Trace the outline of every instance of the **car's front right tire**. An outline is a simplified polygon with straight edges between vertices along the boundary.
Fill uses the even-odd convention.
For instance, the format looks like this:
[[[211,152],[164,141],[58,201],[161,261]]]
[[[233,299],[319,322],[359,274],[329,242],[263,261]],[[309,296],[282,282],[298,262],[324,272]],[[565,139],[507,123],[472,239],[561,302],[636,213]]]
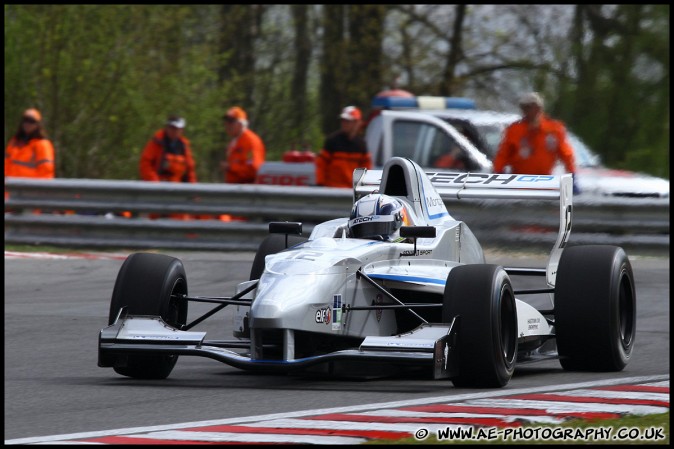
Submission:
[[[252,265],[249,280],[255,280],[260,278],[265,268],[265,259],[267,255],[275,254],[288,248],[307,241],[307,238],[295,235],[287,235],[287,248],[286,245],[286,236],[279,234],[271,234],[264,239],[259,246]]]

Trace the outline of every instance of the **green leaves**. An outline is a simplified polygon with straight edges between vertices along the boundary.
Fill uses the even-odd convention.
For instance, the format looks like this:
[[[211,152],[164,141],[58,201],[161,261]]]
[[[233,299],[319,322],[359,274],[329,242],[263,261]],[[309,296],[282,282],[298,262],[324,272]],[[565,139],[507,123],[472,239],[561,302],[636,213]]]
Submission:
[[[612,166],[639,169],[661,176],[669,177],[669,5],[473,5],[463,9],[452,5],[5,5],[5,142],[16,130],[21,112],[30,106],[42,110],[46,128],[56,147],[57,177],[138,179],[138,155],[146,142],[172,112],[184,115],[187,121],[186,135],[193,143],[199,181],[222,182],[218,166],[228,142],[220,120],[227,107],[238,104],[248,111],[252,128],[264,139],[268,159],[278,160],[283,152],[305,141],[317,151],[326,133],[339,127],[338,113],[347,103],[361,106],[366,114],[372,96],[400,77],[400,87],[420,95],[447,93],[459,96],[473,96],[484,108],[513,109],[520,90],[532,88],[544,90],[550,114],[563,120]]]

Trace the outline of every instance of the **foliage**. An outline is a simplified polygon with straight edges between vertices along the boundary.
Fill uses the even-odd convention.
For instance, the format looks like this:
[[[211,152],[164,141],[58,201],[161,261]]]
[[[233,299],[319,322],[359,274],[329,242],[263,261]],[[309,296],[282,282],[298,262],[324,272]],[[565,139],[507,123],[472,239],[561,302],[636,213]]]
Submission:
[[[186,136],[192,140],[197,158],[213,145],[224,146],[219,139],[221,110],[218,103],[227,91],[228,85],[217,85],[208,41],[194,32],[198,23],[191,7],[169,6],[162,9],[151,6],[72,6],[6,5],[5,28],[6,54],[5,103],[5,139],[15,132],[18,118],[25,107],[36,106],[42,111],[46,128],[57,149],[57,176],[80,178],[120,178],[137,179],[139,154],[156,129],[162,128],[168,114],[176,113],[187,117]],[[199,166],[199,173],[203,176],[205,167]]]
[[[669,5],[125,5],[5,5],[5,142],[15,132],[21,112],[28,107],[39,107],[57,152],[57,176],[73,178],[137,179],[139,154],[149,138],[173,112],[187,119],[186,135],[193,143],[199,181],[221,182],[218,165],[227,143],[221,119],[225,109],[237,103],[248,112],[252,129],[263,137],[270,160],[279,159],[284,151],[305,144],[318,151],[326,133],[338,128],[338,110],[350,103],[367,111],[372,94],[395,84],[418,95],[446,94],[475,97],[480,107],[511,110],[520,91],[534,89],[544,92],[550,114],[560,118],[602,156],[607,165],[669,176]]]
[[[572,61],[576,74],[572,82],[566,84],[560,95],[559,112],[567,118],[567,124],[574,129],[600,154],[607,165],[619,168],[647,171],[662,177],[669,177],[669,5],[616,5],[612,6],[580,5],[577,9],[574,27],[572,31],[573,52]]]

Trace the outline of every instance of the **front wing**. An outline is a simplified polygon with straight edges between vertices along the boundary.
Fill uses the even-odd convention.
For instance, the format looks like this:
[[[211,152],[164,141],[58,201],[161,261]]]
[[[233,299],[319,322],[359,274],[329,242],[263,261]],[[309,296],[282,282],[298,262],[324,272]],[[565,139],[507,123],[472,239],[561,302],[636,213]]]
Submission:
[[[455,317],[449,325],[439,324],[425,324],[407,333],[388,337],[366,337],[358,348],[344,350],[297,359],[286,360],[278,359],[254,359],[246,355],[233,351],[230,347],[241,347],[241,341],[236,344],[205,340],[205,332],[181,331],[166,324],[160,317],[148,316],[126,316],[100,331],[98,366],[103,367],[112,367],[123,362],[125,355],[138,354],[190,355],[210,358],[240,369],[285,372],[297,370],[334,361],[375,362],[383,362],[399,365],[409,365],[427,367],[433,371],[433,377],[437,379],[454,377],[458,374],[457,354],[459,318]]]

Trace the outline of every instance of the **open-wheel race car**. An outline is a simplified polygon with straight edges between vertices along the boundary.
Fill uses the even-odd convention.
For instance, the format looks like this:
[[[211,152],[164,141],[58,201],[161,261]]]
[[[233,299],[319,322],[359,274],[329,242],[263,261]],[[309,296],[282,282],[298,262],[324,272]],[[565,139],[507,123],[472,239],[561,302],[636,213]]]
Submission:
[[[354,173],[354,205],[350,216],[317,224],[307,239],[301,237],[301,223],[270,223],[270,234],[261,244],[252,265],[250,280],[239,284],[232,297],[190,297],[183,262],[163,254],[132,253],[121,266],[112,295],[108,326],[100,331],[98,365],[134,378],[166,379],[181,354],[211,358],[241,369],[280,372],[302,371],[367,376],[407,367],[426,371],[435,378],[449,378],[457,387],[501,387],[508,383],[517,364],[558,357],[564,370],[621,371],[631,359],[636,329],[636,292],[630,261],[622,248],[611,246],[567,246],[572,220],[572,176],[463,173],[427,173],[409,159],[393,158],[380,170],[357,169]],[[452,218],[442,198],[510,198],[559,200],[560,217],[559,233],[546,268],[517,268],[487,264],[481,246],[466,223]],[[192,328],[227,306],[236,306],[234,340],[212,340]],[[518,298],[543,292],[554,298],[552,307],[542,311]],[[188,323],[188,303],[192,301],[215,303],[214,309]],[[510,277],[543,277],[547,286],[537,289],[515,288]]]

